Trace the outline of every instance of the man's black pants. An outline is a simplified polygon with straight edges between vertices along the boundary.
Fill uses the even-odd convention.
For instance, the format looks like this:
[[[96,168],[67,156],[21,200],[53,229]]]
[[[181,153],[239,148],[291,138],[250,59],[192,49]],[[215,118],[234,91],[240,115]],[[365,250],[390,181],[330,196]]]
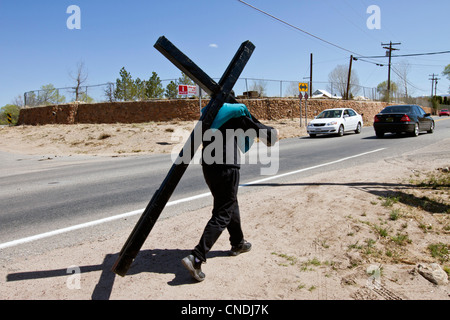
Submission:
[[[237,196],[239,185],[239,168],[222,165],[202,165],[205,180],[212,194],[214,201],[213,205],[212,216],[205,228],[201,238],[198,244],[193,251],[193,255],[205,262],[206,256],[223,231],[227,229],[230,235],[230,242],[232,246],[237,246],[245,241],[241,227],[240,215]]]

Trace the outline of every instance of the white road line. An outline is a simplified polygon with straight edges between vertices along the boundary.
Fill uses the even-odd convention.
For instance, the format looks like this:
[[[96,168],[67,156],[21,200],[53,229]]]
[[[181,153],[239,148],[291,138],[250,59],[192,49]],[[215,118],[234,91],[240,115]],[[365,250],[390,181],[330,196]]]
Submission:
[[[97,220],[51,231],[28,237],[23,238],[0,244],[0,249],[3,249],[38,240],[57,235],[105,223],[129,217],[140,214],[142,214],[145,209],[140,209],[109,217]],[[381,151],[387,148],[378,149],[351,156],[340,159],[322,164],[289,172],[257,180],[244,184],[240,185],[240,187],[249,186],[295,174],[334,164],[369,154]],[[206,197],[212,194],[208,192],[189,197],[184,198],[177,200],[171,201],[166,204],[166,207]]]
[[[383,150],[387,148],[381,148],[379,149],[378,149],[359,154],[347,157],[330,162],[310,167],[293,171],[278,175],[265,178],[251,182],[241,185],[242,186],[249,186],[253,184],[257,184],[268,181],[295,174],[307,171],[326,166],[334,164],[341,162],[358,157],[372,153],[378,152]]]

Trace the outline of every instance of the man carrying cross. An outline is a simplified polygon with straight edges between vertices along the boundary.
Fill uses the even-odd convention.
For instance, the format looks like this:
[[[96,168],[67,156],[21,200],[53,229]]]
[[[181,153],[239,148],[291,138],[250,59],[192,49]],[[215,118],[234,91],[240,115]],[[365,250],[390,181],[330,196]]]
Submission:
[[[200,118],[199,125],[192,132],[185,145],[172,165],[161,186],[157,189],[121,250],[117,259],[112,268],[113,272],[121,276],[125,276],[135,258],[182,177],[202,140],[195,138],[200,131],[204,139],[204,133],[216,128],[223,135],[223,131],[228,129],[237,131],[252,128],[256,132],[254,136],[270,145],[276,142],[278,138],[278,131],[273,132],[271,128],[263,125],[249,113],[245,105],[239,104],[234,97],[230,94],[234,85],[250,57],[255,47],[250,41],[243,42],[229,64],[218,83],[211,78],[190,59],[162,35],[153,46],[181,70],[199,85],[211,98]],[[196,251],[200,261],[206,261],[206,254],[211,248],[222,231],[226,228],[231,231],[232,237],[233,255],[249,250],[251,246],[243,240],[236,195],[239,183],[239,164],[236,152],[232,156],[230,162],[227,156],[221,163],[205,162],[204,170],[205,178],[211,189],[214,199],[213,217],[206,227],[205,232]],[[201,271],[200,265],[193,254],[182,261],[199,281],[204,280],[204,275]],[[232,142],[224,144],[219,150],[236,149],[236,142],[233,137]],[[227,209],[222,213],[223,208]]]
[[[197,281],[204,281],[205,275],[201,269],[201,264],[206,261],[206,256],[214,244],[225,229],[229,231],[231,248],[230,255],[235,256],[251,250],[251,244],[245,240],[241,226],[240,213],[237,198],[240,174],[240,150],[244,152],[248,151],[253,138],[257,137],[269,146],[273,145],[279,138],[278,130],[260,123],[257,119],[253,118],[245,105],[225,103],[219,111],[211,127],[212,130],[217,130],[221,138],[209,141],[203,138],[202,167],[204,177],[213,197],[213,205],[212,216],[206,225],[199,242],[189,255],[182,260],[183,265]],[[212,155],[204,151],[210,149],[211,144],[215,144],[214,152],[221,155]],[[255,134],[252,138],[244,133],[250,131]],[[230,134],[230,132],[238,132],[241,134]],[[218,142],[222,145],[217,146]]]

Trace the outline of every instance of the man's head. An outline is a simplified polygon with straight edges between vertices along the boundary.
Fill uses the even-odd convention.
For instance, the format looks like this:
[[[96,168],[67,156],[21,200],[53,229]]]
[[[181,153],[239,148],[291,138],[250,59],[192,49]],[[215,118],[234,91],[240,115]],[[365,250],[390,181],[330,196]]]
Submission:
[[[231,91],[227,98],[225,102],[229,103],[233,103],[235,99],[235,94],[234,90],[231,90]]]

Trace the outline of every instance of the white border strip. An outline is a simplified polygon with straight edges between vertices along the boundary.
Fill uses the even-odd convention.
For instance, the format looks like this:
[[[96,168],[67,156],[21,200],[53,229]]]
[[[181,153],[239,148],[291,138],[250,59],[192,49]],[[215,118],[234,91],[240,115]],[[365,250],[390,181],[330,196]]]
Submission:
[[[0,249],[3,249],[34,241],[68,232],[90,227],[112,221],[133,216],[138,214],[142,214],[145,209],[140,209],[102,219],[101,219],[64,228],[28,237],[23,238],[0,244]],[[269,177],[244,184],[240,185],[240,187],[249,186],[291,175],[338,163],[351,159],[384,150],[387,148],[378,149],[347,157],[341,159],[326,163],[278,175]],[[168,202],[166,206],[172,206],[181,203],[203,198],[212,195],[208,192],[185,198]]]

